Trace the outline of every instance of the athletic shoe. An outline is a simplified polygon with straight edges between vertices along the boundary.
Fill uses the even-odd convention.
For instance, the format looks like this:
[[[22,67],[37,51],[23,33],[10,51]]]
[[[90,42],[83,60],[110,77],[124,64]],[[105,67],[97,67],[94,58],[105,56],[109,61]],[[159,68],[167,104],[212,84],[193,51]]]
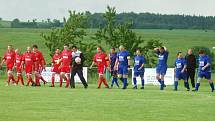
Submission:
[[[144,86],[143,86],[139,89],[144,89]]]
[[[134,86],[133,89],[137,89],[137,86]]]

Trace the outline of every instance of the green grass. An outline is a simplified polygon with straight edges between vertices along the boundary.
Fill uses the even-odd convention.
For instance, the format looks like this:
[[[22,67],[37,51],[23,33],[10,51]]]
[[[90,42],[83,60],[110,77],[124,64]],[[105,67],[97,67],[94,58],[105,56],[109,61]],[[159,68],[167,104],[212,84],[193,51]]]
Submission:
[[[72,89],[44,87],[35,88],[35,87],[18,87],[13,86],[5,87],[1,81],[0,86],[0,121],[27,121],[31,120],[34,121],[38,120],[43,121],[147,121],[151,120],[156,121],[186,121],[192,120],[199,121],[210,121],[214,120],[214,107],[215,93],[211,93],[208,83],[203,82],[199,92],[188,92],[181,86],[178,92],[172,91],[172,86],[168,86],[164,91],[160,91],[158,86],[146,85],[145,90],[132,90],[130,85],[128,90],[114,89],[96,89],[96,85],[89,85],[89,89],[83,89],[80,84],[76,89]]]

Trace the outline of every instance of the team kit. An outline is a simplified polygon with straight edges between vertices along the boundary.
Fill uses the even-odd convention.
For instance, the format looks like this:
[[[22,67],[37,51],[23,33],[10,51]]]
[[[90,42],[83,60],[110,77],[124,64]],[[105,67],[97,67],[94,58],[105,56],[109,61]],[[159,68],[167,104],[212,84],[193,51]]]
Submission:
[[[105,53],[99,45],[96,52],[92,60],[92,65],[88,68],[92,69],[93,66],[96,65],[98,70],[98,89],[101,88],[102,82],[106,88],[111,88],[115,85],[120,88],[118,81],[119,79],[122,83],[122,89],[127,89],[128,85],[128,71],[131,66],[131,61],[133,61],[133,89],[138,89],[137,81],[137,77],[140,77],[141,81],[141,85],[140,89],[144,89],[144,74],[145,70],[144,67],[146,60],[140,49],[136,49],[135,55],[133,59],[131,59],[130,54],[122,44],[119,48],[119,52],[116,52],[115,48],[111,48],[109,54]],[[40,52],[37,45],[27,47],[26,51],[22,54],[18,48],[14,50],[12,45],[8,45],[7,51],[4,55],[0,66],[6,65],[8,79],[6,85],[7,86],[12,84],[17,86],[20,82],[22,87],[24,84],[23,72],[27,73],[26,74],[26,86],[41,86],[41,80],[44,85],[48,82],[40,75],[45,68],[46,62],[41,51]],[[66,88],[75,88],[75,82],[74,77],[77,73],[85,89],[89,87],[83,75],[83,64],[85,60],[82,52],[75,46],[72,46],[71,49],[67,43],[62,51],[58,48],[56,48],[55,53],[52,58],[52,68],[51,70],[52,74],[52,78],[51,87],[55,87],[55,75],[59,75],[60,79],[59,87],[62,87],[63,79],[66,83]],[[215,91],[213,82],[211,78],[211,61],[209,56],[205,54],[204,50],[200,50],[199,53],[198,59],[192,61],[198,61],[198,77],[196,81],[196,84],[192,84],[192,91],[199,91],[200,83],[203,78],[207,79],[209,83],[211,88],[211,92]],[[166,47],[159,47],[154,49],[154,52],[157,54],[158,60],[156,68],[156,78],[160,84],[160,90],[164,90],[166,86],[164,78],[168,67],[167,62],[169,53]],[[184,80],[184,86],[188,92],[190,88],[188,81],[187,72],[187,61],[184,56],[182,52],[178,52],[174,63],[175,69],[174,91],[178,91],[178,80]],[[106,69],[111,73],[112,79],[110,86],[104,75]],[[15,70],[17,74],[16,79],[13,74]]]

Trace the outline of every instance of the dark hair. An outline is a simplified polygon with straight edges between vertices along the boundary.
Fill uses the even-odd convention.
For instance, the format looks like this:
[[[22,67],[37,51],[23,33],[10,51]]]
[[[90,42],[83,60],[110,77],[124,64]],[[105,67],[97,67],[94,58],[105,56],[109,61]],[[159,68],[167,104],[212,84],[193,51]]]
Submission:
[[[77,46],[74,45],[71,47],[77,49]]]
[[[113,47],[110,48],[113,49],[115,52],[115,48]]]
[[[162,46],[163,47],[159,47],[164,50],[165,48]]]
[[[32,47],[38,49],[38,46],[37,45],[33,45]]]
[[[69,46],[70,45],[66,43],[66,44],[63,45],[69,47]]]
[[[204,50],[200,50],[199,53],[200,54],[205,54],[205,51]]]
[[[177,57],[179,54],[183,54],[182,53],[180,50],[178,53],[177,51]]]
[[[61,49],[57,47],[58,48],[54,48],[56,49],[54,50]]]

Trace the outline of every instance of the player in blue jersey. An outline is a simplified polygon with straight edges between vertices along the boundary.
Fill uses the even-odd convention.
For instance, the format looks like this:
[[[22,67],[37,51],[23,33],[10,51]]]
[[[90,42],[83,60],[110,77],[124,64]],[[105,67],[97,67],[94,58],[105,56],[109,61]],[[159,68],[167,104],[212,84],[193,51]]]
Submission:
[[[164,77],[166,74],[167,68],[167,64],[168,56],[169,52],[167,51],[166,47],[159,47],[161,48],[156,48],[153,50],[157,53],[158,57],[158,61],[156,69],[156,77],[158,81],[160,84],[160,90],[164,90],[165,85],[164,82]]]
[[[214,90],[214,86],[213,82],[211,78],[211,61],[209,56],[205,54],[204,50],[200,50],[199,53],[199,60],[198,58],[199,66],[198,73],[198,77],[196,85],[195,90],[192,91],[198,91],[200,85],[200,81],[201,81],[204,76],[206,80],[207,79],[210,85],[212,93]]]
[[[109,57],[110,65],[110,71],[112,78],[111,88],[113,88],[114,82],[119,89],[119,87],[117,75],[117,70],[114,70],[115,63],[117,58],[117,54],[115,50],[115,48],[111,48],[110,51]]]
[[[144,89],[144,70],[145,72],[144,66],[145,62],[145,58],[142,54],[139,48],[138,50],[137,48],[136,53],[136,54],[134,58],[134,66],[133,71],[134,69],[134,74],[133,81],[134,85],[133,89],[137,89],[137,82],[136,77],[140,76],[142,84],[141,90],[142,89]]]
[[[177,59],[175,61],[175,74],[176,78],[174,84],[174,90],[177,91],[178,89],[178,81],[182,79],[183,81],[184,79],[185,86],[187,89],[188,92],[190,90],[189,83],[187,81],[187,73],[186,71],[187,63],[184,57],[183,56],[182,52],[178,52],[177,55]]]
[[[121,45],[119,48],[120,52],[118,52],[116,61],[115,65],[114,69],[115,67],[115,70],[118,70],[118,77],[122,79],[123,81],[123,88],[121,89],[126,89],[127,87],[127,86],[128,70],[130,66],[130,54],[129,52],[125,50],[125,47]]]

